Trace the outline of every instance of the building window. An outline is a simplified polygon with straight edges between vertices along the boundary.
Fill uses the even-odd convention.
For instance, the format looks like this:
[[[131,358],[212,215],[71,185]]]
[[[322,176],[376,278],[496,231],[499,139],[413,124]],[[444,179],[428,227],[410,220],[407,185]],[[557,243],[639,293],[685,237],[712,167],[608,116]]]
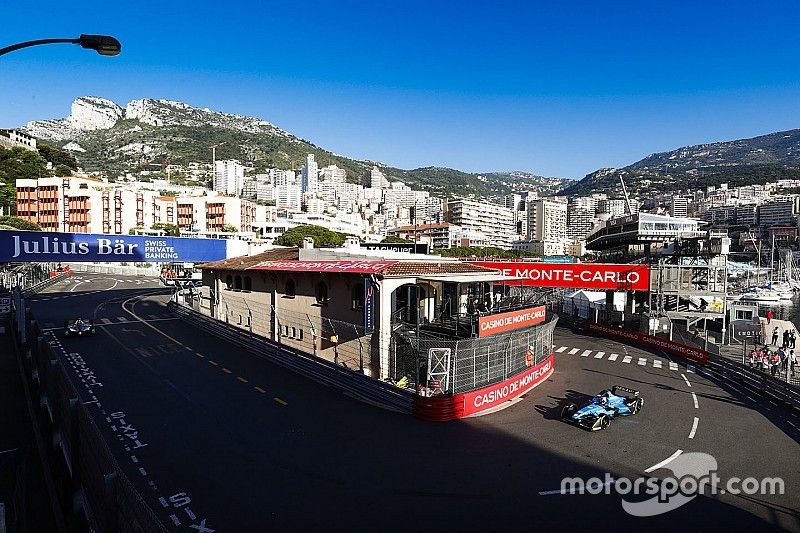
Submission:
[[[235,286],[236,290],[241,290],[242,288],[242,278],[240,275],[236,275],[235,278]]]
[[[246,291],[251,291],[252,289],[252,280],[250,276],[245,276],[243,280],[243,289]]]
[[[294,298],[296,295],[296,288],[294,280],[290,279],[286,281],[284,291],[284,297],[289,298]]]
[[[357,310],[359,311],[364,309],[364,290],[361,284],[355,283],[351,290],[351,302],[352,300],[351,309],[353,310]]]
[[[226,276],[226,281],[225,281],[227,289],[229,289],[229,290],[233,288],[233,278],[230,274]]]
[[[325,282],[320,282],[316,284],[315,292],[315,296],[317,304],[326,304],[328,301],[328,288]]]

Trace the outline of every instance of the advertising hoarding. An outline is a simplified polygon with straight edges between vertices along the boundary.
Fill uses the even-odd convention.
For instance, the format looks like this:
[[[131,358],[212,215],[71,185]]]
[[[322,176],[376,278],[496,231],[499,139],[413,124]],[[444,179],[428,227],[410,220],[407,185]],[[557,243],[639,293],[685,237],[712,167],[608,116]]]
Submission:
[[[203,262],[227,259],[227,240],[190,238],[142,236],[103,234],[66,233],[5,230],[0,232],[0,262],[54,262],[65,263],[90,262],[171,262],[182,261]]]
[[[664,338],[636,331],[623,329],[617,327],[593,323],[586,325],[585,330],[602,334],[610,337],[629,341],[633,344],[659,349],[676,356],[704,365],[708,362],[708,352],[697,347],[687,345]]]
[[[648,265],[636,264],[576,263],[551,263],[500,261],[478,261],[469,263],[489,268],[500,270],[503,275],[523,278],[515,281],[507,281],[509,285],[521,284],[527,286],[604,290],[624,290],[649,291],[650,270]]]
[[[546,315],[546,309],[544,305],[532,308],[512,311],[498,314],[483,316],[479,317],[479,327],[478,336],[483,337],[535,325],[544,322]]]

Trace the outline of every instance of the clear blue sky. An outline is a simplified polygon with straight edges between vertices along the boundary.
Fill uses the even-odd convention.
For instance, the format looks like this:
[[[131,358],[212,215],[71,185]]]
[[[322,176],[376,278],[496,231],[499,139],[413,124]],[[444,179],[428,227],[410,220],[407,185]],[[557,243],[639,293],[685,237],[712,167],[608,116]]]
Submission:
[[[67,116],[72,99],[86,94],[107,97],[122,105],[135,98],[167,98],[221,111],[258,116],[333,152],[407,168],[436,165],[471,171],[522,170],[548,175],[578,177],[603,166],[623,166],[652,153],[691,144],[747,137],[800,126],[800,5],[796,2],[703,2],[627,0],[501,2],[439,1],[199,1],[10,2],[3,6],[0,45],[38,38],[95,33],[115,34],[123,44],[123,54],[111,59],[66,44],[32,48],[0,57],[0,127],[16,127],[30,120]]]

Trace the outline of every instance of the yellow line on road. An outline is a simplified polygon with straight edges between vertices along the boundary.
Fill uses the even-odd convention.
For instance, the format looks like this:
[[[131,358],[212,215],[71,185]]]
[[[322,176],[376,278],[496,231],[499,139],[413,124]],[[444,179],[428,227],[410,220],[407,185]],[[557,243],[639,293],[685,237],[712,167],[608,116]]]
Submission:
[[[248,380],[240,376],[237,376],[237,380],[238,380],[243,383],[248,383]]]
[[[258,386],[255,386],[254,389],[261,393],[266,393],[266,390]]]
[[[274,397],[273,400],[282,405],[288,405],[288,402],[285,401],[278,397]]]
[[[223,366],[222,371],[228,374],[229,374],[233,373],[228,369],[224,367]]]

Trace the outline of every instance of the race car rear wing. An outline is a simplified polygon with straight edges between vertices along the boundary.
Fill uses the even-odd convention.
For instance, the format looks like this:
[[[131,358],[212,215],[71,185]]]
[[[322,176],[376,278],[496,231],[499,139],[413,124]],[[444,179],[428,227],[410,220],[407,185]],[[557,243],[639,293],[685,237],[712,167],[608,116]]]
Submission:
[[[637,390],[622,386],[618,385],[615,385],[612,389],[612,394],[619,395],[618,393],[621,392],[625,393],[632,394],[635,396],[639,396],[639,391]]]

